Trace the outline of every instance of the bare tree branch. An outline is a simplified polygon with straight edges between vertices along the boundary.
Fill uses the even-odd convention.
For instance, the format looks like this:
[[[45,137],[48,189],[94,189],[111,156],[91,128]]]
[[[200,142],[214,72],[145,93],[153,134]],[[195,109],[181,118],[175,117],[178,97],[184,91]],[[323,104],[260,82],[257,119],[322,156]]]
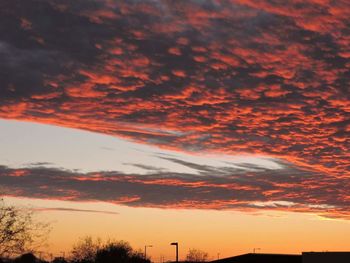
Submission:
[[[33,211],[26,209],[22,209],[6,205],[3,199],[0,199],[0,257],[4,257],[16,255],[26,252],[33,252],[41,246],[47,239],[50,229],[48,223],[40,222],[34,219]]]

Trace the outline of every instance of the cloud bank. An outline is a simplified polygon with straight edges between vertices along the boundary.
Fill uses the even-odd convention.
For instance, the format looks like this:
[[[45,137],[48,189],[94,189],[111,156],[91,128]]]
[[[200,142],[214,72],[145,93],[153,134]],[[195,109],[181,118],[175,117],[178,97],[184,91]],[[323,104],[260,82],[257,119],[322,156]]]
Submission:
[[[25,1],[13,0],[0,2],[0,118],[32,121],[88,130],[118,136],[139,142],[182,151],[215,151],[227,154],[248,153],[277,157],[294,165],[293,169],[305,171],[305,176],[294,176],[290,187],[299,191],[283,188],[282,197],[276,192],[274,200],[284,198],[299,204],[301,196],[317,207],[304,207],[299,209],[321,210],[323,204],[346,207],[350,194],[346,187],[350,173],[350,94],[349,90],[350,46],[350,1],[312,0],[308,1],[290,0],[280,4],[275,1],[225,0],[183,1],[93,0],[59,1],[29,0]],[[247,207],[247,205],[232,204],[222,205],[220,197],[226,200],[236,192],[221,187],[203,188],[132,183],[132,187],[150,187],[150,192],[140,199],[140,194],[132,193],[111,198],[115,202],[120,198],[131,198],[133,205],[161,205],[150,197],[159,198],[161,192],[179,191],[184,198],[166,203],[185,206],[192,202],[200,208],[217,195],[219,207]],[[254,196],[259,195],[262,201],[266,200],[264,189],[257,189],[247,190],[237,202],[253,202]],[[272,187],[280,177],[265,173],[262,179],[276,191],[281,188]],[[48,180],[58,179],[63,183],[70,178],[54,176],[55,170],[46,170]],[[24,177],[10,177],[11,180],[26,180],[33,171],[40,172],[34,168],[28,170],[29,175]],[[190,190],[202,198],[191,200]],[[88,181],[80,185],[87,188],[94,184]],[[62,187],[62,196],[69,196]]]
[[[298,169],[280,161],[281,169],[272,169],[252,164],[230,165],[219,167],[193,163],[174,158],[165,158],[196,170],[197,174],[187,173],[165,172],[154,167],[146,167],[148,174],[127,174],[116,171],[105,171],[90,173],[82,173],[54,168],[38,167],[16,169],[0,166],[0,177],[1,191],[4,195],[48,199],[54,199],[74,201],[101,201],[134,207],[144,207],[196,209],[217,209],[224,210],[231,209],[244,211],[273,210],[315,213],[326,217],[349,218],[349,199],[346,194],[350,186],[348,180],[338,180],[324,174],[313,173],[308,170]]]

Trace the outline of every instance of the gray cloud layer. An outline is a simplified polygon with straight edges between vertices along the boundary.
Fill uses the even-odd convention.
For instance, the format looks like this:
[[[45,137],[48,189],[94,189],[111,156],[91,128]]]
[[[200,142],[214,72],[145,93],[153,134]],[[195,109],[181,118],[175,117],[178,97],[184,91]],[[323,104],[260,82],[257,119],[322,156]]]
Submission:
[[[174,162],[197,170],[198,175],[166,172],[152,167],[144,167],[150,172],[146,175],[136,174],[126,174],[119,172],[98,172],[85,174],[77,172],[41,167],[32,167],[21,169],[11,169],[4,166],[0,166],[0,181],[2,194],[6,195],[78,201],[103,201],[135,207],[186,208],[211,209],[233,209],[244,210],[271,209],[306,212],[314,212],[326,216],[348,218],[349,203],[346,199],[349,183],[346,179],[340,183],[332,178],[323,174],[316,174],[309,171],[290,166],[284,162],[280,162],[282,168],[277,170],[270,169],[255,165],[247,164],[240,167],[233,167],[229,165],[222,167],[195,164],[174,158],[162,157]]]
[[[34,166],[24,169],[22,176],[12,176],[17,172],[6,167],[1,168],[1,184],[6,194],[47,198],[52,197],[71,200],[100,200],[137,206],[257,209],[253,202],[287,201],[295,203],[289,209],[296,211],[313,211],[341,217],[348,216],[349,205],[350,143],[350,48],[350,2],[346,0],[329,1],[311,0],[306,1],[236,0],[190,0],[186,1],[122,0],[118,1],[100,0],[1,0],[0,5],[0,118],[32,121],[88,130],[182,151],[213,151],[229,154],[249,153],[277,157],[293,164],[277,171],[253,167],[251,173],[239,168],[201,166],[179,160],[167,159],[198,170],[200,176],[170,173],[144,166],[151,173],[146,176],[136,174],[128,175],[117,172],[102,172],[98,174],[83,174]],[[270,209],[288,209],[275,202]]]

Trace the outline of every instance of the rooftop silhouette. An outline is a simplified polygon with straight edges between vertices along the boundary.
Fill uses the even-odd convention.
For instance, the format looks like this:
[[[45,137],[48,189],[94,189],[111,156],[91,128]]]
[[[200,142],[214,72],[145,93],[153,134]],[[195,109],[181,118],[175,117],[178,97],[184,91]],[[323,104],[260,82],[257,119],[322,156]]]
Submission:
[[[237,256],[211,261],[211,262],[220,263],[274,263],[302,263],[302,256],[300,255],[290,254],[292,255],[286,254],[276,254],[254,253],[247,253],[249,254],[245,254]]]

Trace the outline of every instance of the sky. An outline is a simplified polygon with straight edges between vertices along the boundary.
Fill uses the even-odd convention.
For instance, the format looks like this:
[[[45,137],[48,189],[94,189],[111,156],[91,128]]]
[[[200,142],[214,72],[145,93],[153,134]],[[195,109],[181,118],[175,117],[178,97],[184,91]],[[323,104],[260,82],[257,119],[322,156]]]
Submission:
[[[149,254],[157,261],[162,254],[171,260],[173,249],[168,243],[178,241],[182,246],[182,257],[191,246],[207,251],[214,258],[249,252],[256,246],[264,252],[297,253],[307,250],[345,250],[350,243],[341,237],[350,230],[350,89],[350,3],[346,0],[289,0],[281,2],[270,0],[253,1],[249,0],[120,0],[51,0],[4,0],[0,4],[0,193],[7,202],[21,206],[28,205],[42,218],[53,221],[49,250],[56,254],[67,250],[81,236],[88,235],[126,239],[138,249],[152,242]]]

